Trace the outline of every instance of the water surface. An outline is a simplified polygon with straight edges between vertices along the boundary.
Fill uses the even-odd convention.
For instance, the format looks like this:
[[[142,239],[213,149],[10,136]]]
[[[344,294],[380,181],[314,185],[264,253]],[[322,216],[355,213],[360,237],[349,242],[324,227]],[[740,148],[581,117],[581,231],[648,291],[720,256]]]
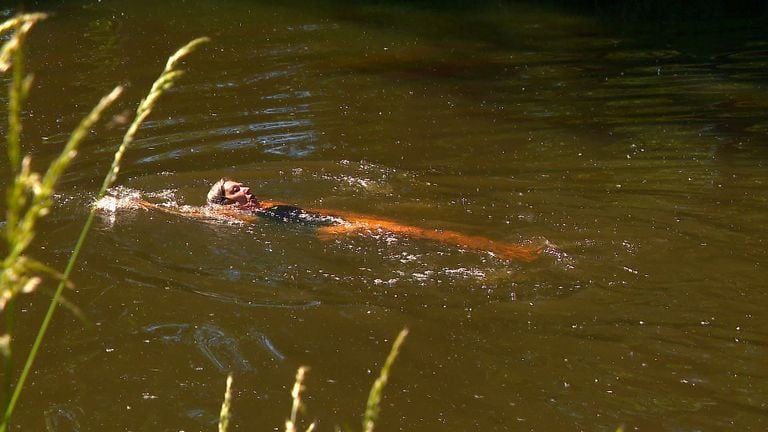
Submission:
[[[172,51],[194,37],[208,35],[213,41],[185,61],[186,76],[160,103],[127,155],[118,183],[156,202],[201,205],[209,183],[225,175],[249,182],[258,196],[301,205],[368,213],[420,226],[449,229],[511,242],[547,240],[558,247],[534,263],[517,263],[447,245],[387,235],[318,239],[310,229],[273,223],[252,225],[212,224],[144,211],[124,211],[98,218],[67,296],[87,318],[86,324],[64,309],[59,312],[16,416],[16,430],[214,430],[227,371],[235,372],[234,421],[241,428],[280,428],[290,409],[290,388],[297,366],[308,364],[307,417],[319,419],[321,429],[359,424],[368,390],[400,327],[412,330],[396,366],[382,406],[381,430],[615,430],[621,423],[638,430],[764,430],[768,422],[765,360],[768,356],[766,275],[768,124],[768,36],[724,35],[711,44],[672,39],[660,42],[613,32],[587,17],[520,6],[448,10],[401,5],[264,5],[250,2],[192,3],[86,1],[49,4],[54,16],[34,30],[28,50],[35,83],[26,114],[25,139],[38,165],[50,160],[81,116],[116,83],[130,86],[114,113],[119,118],[95,129],[60,188],[56,208],[40,231],[36,257],[62,269],[124,129],[118,115],[134,108]],[[46,297],[35,296],[23,308],[21,343],[31,339]]]

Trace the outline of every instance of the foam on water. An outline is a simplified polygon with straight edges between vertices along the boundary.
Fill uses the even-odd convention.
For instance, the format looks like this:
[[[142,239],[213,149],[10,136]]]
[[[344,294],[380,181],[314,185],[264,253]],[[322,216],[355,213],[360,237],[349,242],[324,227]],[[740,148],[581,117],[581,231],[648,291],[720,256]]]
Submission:
[[[146,192],[122,186],[118,186],[109,190],[104,197],[94,202],[93,206],[104,218],[108,226],[112,226],[116,221],[119,212],[133,212],[140,209],[154,211],[146,207],[148,202],[160,210],[167,209],[168,213],[197,220],[213,223],[219,223],[235,225],[241,225],[247,223],[242,220],[231,215],[217,211],[209,206],[180,205],[177,198],[177,191],[173,189],[168,189],[152,192]]]
[[[142,208],[140,207],[139,202],[142,198],[142,194],[140,191],[121,186],[109,189],[106,195],[94,203],[94,207],[102,213],[108,215],[112,215],[116,213],[120,210],[129,210]]]

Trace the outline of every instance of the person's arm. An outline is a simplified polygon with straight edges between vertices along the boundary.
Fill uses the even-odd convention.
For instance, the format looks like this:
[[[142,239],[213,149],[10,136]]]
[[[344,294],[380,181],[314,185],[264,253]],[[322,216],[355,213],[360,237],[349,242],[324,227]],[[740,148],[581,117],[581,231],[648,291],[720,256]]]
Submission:
[[[134,200],[136,205],[147,210],[154,210],[183,217],[206,220],[220,220],[224,219],[231,220],[233,219],[245,223],[254,223],[262,220],[254,214],[260,208],[264,209],[280,205],[286,205],[285,203],[277,201],[259,201],[259,208],[250,209],[231,205],[212,205],[200,207],[190,207],[192,206],[179,207],[165,206],[151,203],[141,199]]]
[[[192,219],[209,220],[234,219],[241,222],[250,223],[256,222],[258,218],[252,215],[237,209],[227,206],[205,207],[177,207],[165,206],[152,203],[140,199],[134,201],[141,208],[148,210],[152,210]]]

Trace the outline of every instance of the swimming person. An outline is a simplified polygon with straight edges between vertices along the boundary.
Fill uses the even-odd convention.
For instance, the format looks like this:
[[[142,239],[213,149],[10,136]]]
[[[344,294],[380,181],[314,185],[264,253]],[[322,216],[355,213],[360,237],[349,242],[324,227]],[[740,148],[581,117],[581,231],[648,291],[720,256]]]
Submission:
[[[302,224],[315,227],[319,236],[324,239],[334,235],[356,232],[384,231],[416,238],[426,239],[491,253],[505,259],[530,262],[538,258],[544,250],[545,244],[513,244],[495,241],[484,237],[467,235],[454,231],[424,228],[406,225],[393,221],[350,212],[307,209],[270,201],[260,201],[251,192],[250,188],[235,180],[223,178],[213,184],[207,195],[208,205],[211,210],[248,222],[247,216]]]
[[[288,205],[271,202],[259,202],[252,194],[250,188],[236,181],[227,178],[223,178],[213,184],[207,195],[207,203],[212,206],[230,206],[261,218],[276,220],[286,222],[291,222],[314,226],[330,226],[343,225],[345,221],[338,217],[313,211],[308,211],[295,206]]]
[[[343,211],[320,209],[306,209],[274,201],[259,200],[252,193],[250,188],[235,180],[223,178],[213,184],[207,195],[207,205],[200,207],[157,204],[143,200],[137,190],[126,196],[120,196],[120,189],[113,191],[117,194],[104,197],[95,204],[96,208],[110,212],[114,212],[116,208],[140,208],[168,213],[179,216],[210,221],[236,221],[242,223],[256,223],[261,220],[270,220],[289,223],[295,223],[314,228],[317,235],[324,240],[338,235],[359,232],[367,233],[386,232],[418,239],[424,239],[489,253],[504,259],[529,262],[538,259],[549,244],[545,242],[515,244],[492,240],[484,237],[468,235],[454,231],[419,227],[407,225],[394,221],[357,213]]]

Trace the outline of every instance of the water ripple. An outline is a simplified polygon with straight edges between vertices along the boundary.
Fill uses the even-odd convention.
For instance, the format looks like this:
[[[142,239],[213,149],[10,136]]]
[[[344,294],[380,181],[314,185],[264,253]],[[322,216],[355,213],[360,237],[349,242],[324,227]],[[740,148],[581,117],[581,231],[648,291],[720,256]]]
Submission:
[[[196,325],[185,323],[151,324],[142,328],[143,332],[154,336],[157,341],[167,344],[180,344],[193,345],[198,348],[205,357],[218,369],[222,371],[252,371],[253,368],[240,352],[238,343],[234,338],[229,336],[219,327],[209,324]],[[282,361],[286,359],[285,355],[277,349],[267,335],[258,331],[250,330],[248,335],[277,360]]]

